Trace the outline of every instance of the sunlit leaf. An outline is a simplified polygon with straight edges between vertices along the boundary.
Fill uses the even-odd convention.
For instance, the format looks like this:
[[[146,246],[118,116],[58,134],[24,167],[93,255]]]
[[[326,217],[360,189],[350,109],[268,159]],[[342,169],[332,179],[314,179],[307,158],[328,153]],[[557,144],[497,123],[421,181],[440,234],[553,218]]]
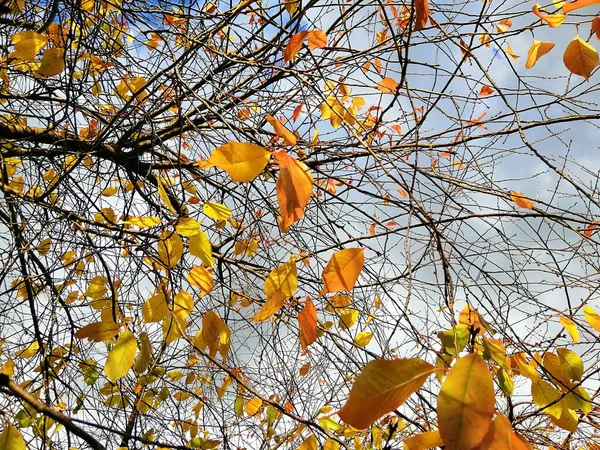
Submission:
[[[134,364],[134,369],[137,374],[141,374],[146,370],[149,365],[152,358],[152,345],[149,338],[148,334],[145,332],[141,332],[139,336],[140,344],[140,350]]]
[[[543,14],[540,10],[540,4],[536,3],[532,10],[535,15],[539,17],[542,21],[547,23],[550,27],[554,28],[559,26],[563,23],[567,16],[564,14],[556,13],[558,14]]]
[[[298,319],[300,331],[300,342],[303,352],[305,352],[308,346],[317,340],[318,337],[316,332],[317,324],[317,315],[315,307],[312,300],[308,299],[305,304],[302,310],[298,315]]]
[[[207,236],[204,232],[200,230],[197,234],[194,235],[189,238],[189,252],[194,256],[199,257],[206,266],[211,267],[214,265],[214,259],[212,253],[212,246]]]
[[[324,286],[320,294],[321,295],[342,290],[348,291],[352,290],[362,270],[364,263],[364,248],[352,248],[342,250],[335,253],[330,259],[322,274]]]
[[[188,274],[187,279],[192,286],[199,288],[202,296],[207,294],[212,291],[214,284],[213,276],[211,272],[205,268],[201,266],[194,266]]]
[[[378,90],[379,90],[384,93],[392,93],[396,91],[398,87],[399,83],[395,81],[395,80],[389,77],[387,77],[380,81],[377,86]]]
[[[518,191],[512,191],[510,192],[511,200],[513,201],[520,207],[526,209],[532,209],[533,205],[532,201],[527,198],[524,194]]]
[[[286,300],[294,295],[298,288],[298,281],[296,261],[293,259],[281,265],[269,273],[265,281],[264,289],[266,301],[260,310],[252,319],[253,322],[260,322],[268,319],[280,310]]]
[[[200,222],[192,218],[186,217],[180,218],[177,222],[176,227],[176,231],[179,235],[184,236],[188,236],[186,237],[197,235],[200,231]]]
[[[287,129],[278,119],[268,114],[266,117],[267,122],[274,128],[275,134],[283,139],[285,144],[291,146],[296,145],[297,140],[294,134]]]
[[[579,332],[575,323],[570,319],[564,316],[560,316],[559,320],[562,326],[566,329],[574,343],[580,342],[579,341]]]
[[[352,327],[356,322],[360,313],[355,309],[349,309],[343,310],[340,314],[340,318],[338,326],[342,329],[348,329]]]
[[[599,64],[599,56],[595,48],[582,39],[577,35],[568,45],[563,56],[563,61],[568,70],[572,73],[583,77],[588,81],[592,72]]]
[[[547,414],[558,418],[561,415],[562,409],[561,405],[557,402],[561,396],[560,392],[548,383],[540,378],[532,380],[531,393],[533,399],[536,406],[543,410]]]
[[[103,342],[117,335],[121,325],[113,322],[108,322],[102,321],[89,324],[81,328],[75,333],[75,337],[79,339],[88,339],[95,342]]]
[[[208,160],[209,163],[227,172],[232,180],[238,182],[250,182],[264,170],[270,158],[271,153],[262,147],[251,143],[245,142],[230,141],[230,142],[215,149]]]
[[[365,347],[369,344],[372,339],[373,335],[373,333],[368,331],[362,331],[364,332],[360,332],[355,336],[354,341],[357,346],[361,347]]]
[[[284,51],[283,58],[284,56],[284,61],[288,62],[294,60],[298,52],[302,46],[302,44],[308,33],[307,31],[303,31],[292,35]]]
[[[16,358],[27,359],[31,358],[36,355],[39,349],[39,344],[37,341],[33,341],[32,343],[15,352],[15,356]]]
[[[546,42],[534,40],[528,52],[526,66],[527,70],[533,67],[539,59],[541,57],[549,52],[554,48],[555,44],[551,42]]]
[[[579,355],[571,350],[564,348],[559,348],[556,350],[560,361],[560,365],[563,372],[569,380],[577,381],[581,381],[583,375],[584,369],[583,361]]]
[[[322,30],[314,30],[308,32],[307,37],[309,49],[312,51],[318,48],[323,48],[327,46],[327,38],[326,33]]]
[[[565,14],[571,11],[585,7],[591,6],[595,5],[600,4],[600,0],[575,0],[577,1],[565,3],[562,8]]]
[[[41,63],[36,75],[46,78],[54,76],[59,74],[63,71],[65,67],[64,60],[64,49],[60,48],[49,48],[44,51]]]
[[[492,422],[487,434],[478,449],[479,450],[530,450],[531,446],[528,444],[513,431],[510,421],[501,413],[499,413]]]
[[[167,300],[164,293],[158,293],[154,295],[145,302],[142,308],[143,317],[145,323],[159,322],[165,318],[168,312],[168,307]]]
[[[414,5],[415,5],[416,13],[415,26],[414,30],[418,31],[426,27],[429,17],[429,9],[428,0],[415,0]]]
[[[9,424],[10,425],[6,426],[0,435],[0,450],[26,450],[25,442],[23,437],[19,430],[13,425]]]
[[[439,430],[446,450],[471,450],[481,443],[491,424],[495,406],[495,396],[492,376],[487,366],[481,357],[473,352],[459,359],[452,368],[445,379],[438,396],[437,409]]]
[[[225,361],[229,352],[231,331],[227,325],[220,317],[216,311],[209,311],[202,317],[202,338],[209,350],[209,355],[214,358],[218,351]]]
[[[403,441],[405,450],[425,450],[436,447],[441,446],[444,444],[441,438],[440,434],[438,430],[434,430],[416,434],[408,438]]]
[[[368,363],[358,376],[350,392],[348,400],[344,406],[338,413],[341,419],[346,423],[358,429],[364,429],[370,426],[384,415],[398,408],[410,395],[418,390],[435,369],[428,363],[420,359],[414,358],[412,359],[384,360],[375,360]]]
[[[132,332],[128,330],[124,330],[118,337],[114,346],[108,354],[107,360],[104,367],[104,372],[109,379],[114,382],[126,375],[133,365],[138,347],[136,339]]]
[[[600,332],[600,315],[596,312],[594,308],[588,305],[585,305],[583,309],[584,311],[584,316],[589,325],[597,331]]]
[[[158,253],[160,260],[167,268],[175,268],[183,255],[183,243],[179,235],[174,232],[167,231],[162,233],[158,244]]]
[[[31,62],[35,57],[38,51],[46,45],[48,39],[45,35],[32,31],[22,31],[13,35],[11,39],[15,47],[15,51],[9,54],[9,58],[16,58]]]
[[[304,210],[312,194],[313,178],[307,166],[289,155],[284,151],[279,151],[274,153],[274,158],[279,166],[279,173],[276,184],[276,191],[281,217],[280,229],[285,233],[291,225],[301,219],[304,215]]]
[[[301,443],[298,449],[299,450],[318,450],[318,442],[317,438],[313,435],[311,435]]]
[[[253,416],[254,415],[259,411],[262,406],[263,403],[261,399],[257,397],[254,397],[244,403],[244,408],[246,412],[249,416]]]

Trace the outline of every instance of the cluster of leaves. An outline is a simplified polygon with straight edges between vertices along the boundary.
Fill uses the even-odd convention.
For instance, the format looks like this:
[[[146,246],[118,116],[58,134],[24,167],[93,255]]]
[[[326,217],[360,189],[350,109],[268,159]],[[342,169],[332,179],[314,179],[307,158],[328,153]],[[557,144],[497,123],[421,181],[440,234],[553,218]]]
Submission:
[[[586,154],[598,137],[598,53],[590,42],[600,37],[599,0],[552,3],[387,1],[344,2],[281,0],[212,1],[54,0],[40,4],[25,0],[1,2],[0,111],[0,298],[0,448],[179,448],[422,449],[437,447],[465,450],[596,447],[600,439],[598,286],[599,160]],[[550,62],[555,43],[540,37],[575,28],[578,33],[565,35],[564,66]],[[509,44],[529,52],[524,66]]]

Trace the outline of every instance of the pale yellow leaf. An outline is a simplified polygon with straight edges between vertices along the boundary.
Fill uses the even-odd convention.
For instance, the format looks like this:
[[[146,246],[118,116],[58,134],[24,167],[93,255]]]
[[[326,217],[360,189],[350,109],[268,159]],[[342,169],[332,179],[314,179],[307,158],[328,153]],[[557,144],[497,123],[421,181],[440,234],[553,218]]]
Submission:
[[[576,325],[571,319],[564,316],[560,316],[559,320],[562,326],[566,329],[574,343],[580,342],[579,341],[579,333]]]
[[[104,372],[109,379],[113,382],[125,376],[132,366],[134,362],[137,350],[137,342],[135,337],[132,332],[128,330],[124,330],[118,337],[114,346],[109,352],[106,363],[104,367]]]

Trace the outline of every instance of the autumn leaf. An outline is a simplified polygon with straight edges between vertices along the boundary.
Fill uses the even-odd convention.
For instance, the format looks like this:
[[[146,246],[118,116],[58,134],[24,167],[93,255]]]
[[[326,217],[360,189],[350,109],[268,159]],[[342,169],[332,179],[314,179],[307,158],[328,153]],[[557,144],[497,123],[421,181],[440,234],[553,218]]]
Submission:
[[[424,450],[444,445],[438,430],[429,431],[413,435],[403,441],[406,450]]]
[[[301,47],[304,40],[308,34],[307,30],[302,32],[292,35],[284,51],[284,61],[287,62],[294,60],[297,54]]]
[[[183,255],[183,243],[180,237],[176,232],[167,231],[162,233],[158,245],[158,254],[161,262],[168,268],[175,268]]]
[[[472,450],[480,444],[486,435],[491,424],[495,406],[495,396],[492,376],[487,366],[481,357],[474,352],[459,359],[454,365],[445,379],[438,396],[437,410],[439,430],[446,450]]]
[[[549,52],[554,48],[555,44],[551,42],[546,42],[534,40],[528,52],[526,66],[527,70],[533,67],[539,59],[541,57]]]
[[[583,77],[588,80],[594,68],[599,65],[599,56],[596,50],[589,44],[578,36],[576,36],[568,45],[563,56],[563,61],[568,70],[572,73]]]
[[[211,268],[214,264],[214,259],[212,253],[212,246],[207,236],[201,229],[198,233],[194,235],[189,238],[189,250],[190,254],[199,258],[202,260],[202,263]]]
[[[513,431],[510,421],[500,412],[495,418],[492,423],[487,434],[478,449],[479,450],[531,450],[532,447],[528,444]]]
[[[330,259],[323,272],[322,277],[324,285],[320,295],[344,290],[348,291],[352,290],[362,270],[364,263],[364,248],[354,248],[352,249],[346,249],[336,252]]]
[[[159,293],[146,300],[142,308],[142,312],[145,324],[146,323],[158,322],[164,319],[168,312],[168,306],[165,294]]]
[[[369,344],[372,339],[373,335],[373,333],[369,331],[362,331],[364,332],[360,332],[355,336],[354,341],[355,344],[360,347],[365,347]]]
[[[117,334],[121,326],[122,325],[112,322],[108,322],[103,321],[99,322],[95,322],[87,325],[81,328],[75,333],[75,337],[79,339],[88,339],[95,342],[102,342],[112,338]]]
[[[317,438],[313,435],[311,435],[301,443],[298,449],[299,450],[318,450],[319,447]]]
[[[600,315],[596,312],[594,308],[588,305],[585,305],[583,311],[584,309],[584,316],[589,325],[597,331],[600,332]]]
[[[585,7],[592,6],[598,4],[600,4],[600,0],[578,0],[574,2],[565,3],[562,8],[563,12],[566,14],[574,10],[576,10]]]
[[[138,375],[142,373],[146,370],[149,365],[152,358],[152,345],[149,338],[148,334],[145,332],[141,332],[139,336],[140,344],[140,350],[136,359],[134,363],[134,370]]]
[[[23,437],[21,433],[14,425],[8,424],[0,434],[0,450],[27,450],[27,448]]]
[[[304,209],[312,194],[313,178],[307,166],[290,156],[284,151],[279,151],[274,153],[274,158],[280,169],[276,185],[276,192],[282,219],[281,220],[280,229],[286,233],[291,225],[301,219],[304,215]]]
[[[510,45],[507,44],[506,50],[505,50],[507,55],[508,54],[513,60],[518,61],[520,57],[514,53]]]
[[[46,78],[54,76],[59,74],[63,71],[65,66],[64,61],[64,49],[60,48],[51,48],[45,50],[43,54],[41,63],[39,68],[36,73],[36,75]]]
[[[300,342],[303,352],[305,352],[308,346],[317,340],[317,335],[316,331],[317,325],[317,316],[315,307],[311,299],[307,299],[302,310],[298,315],[298,320],[300,332]]]
[[[392,93],[396,91],[398,87],[399,83],[389,77],[387,77],[378,83],[377,88],[380,91],[384,93]]]
[[[579,333],[576,325],[571,319],[564,316],[561,316],[559,319],[560,324],[566,329],[574,343],[580,342],[579,341]]]
[[[271,155],[271,153],[262,147],[251,143],[245,142],[230,141],[230,142],[215,149],[208,160],[208,163],[227,172],[232,180],[238,182],[250,182],[262,172],[268,163]]]
[[[267,115],[266,118],[267,122],[273,127],[276,135],[282,137],[286,145],[295,146],[297,141],[295,135],[288,130],[280,121],[271,115]]]
[[[596,16],[593,20],[592,22],[591,29],[594,34],[595,34],[597,39],[600,40],[600,16]]]
[[[283,305],[284,301],[291,297],[296,293],[298,286],[297,268],[295,258],[276,268],[270,272],[265,281],[264,288],[264,292],[267,300],[260,310],[251,320],[255,322],[260,322],[266,320],[279,311]]]
[[[13,35],[11,39],[15,47],[15,51],[9,54],[7,58],[15,58],[27,61],[32,61],[35,57],[38,51],[46,45],[48,39],[45,35],[32,31],[22,31]]]
[[[317,48],[321,49],[327,46],[327,38],[326,33],[322,30],[314,30],[308,32],[307,36],[309,49],[312,51]]]
[[[483,85],[478,95],[479,97],[483,97],[491,95],[494,91],[489,85],[485,84],[486,85]]]
[[[415,26],[414,30],[418,31],[426,27],[429,17],[430,12],[429,9],[428,0],[415,0],[414,5],[415,5],[416,13]]]
[[[217,352],[219,352],[225,361],[229,352],[230,344],[231,331],[227,324],[222,320],[216,311],[209,311],[202,317],[202,338],[209,350],[209,356],[213,358],[216,356]]]
[[[540,10],[540,4],[536,3],[532,8],[532,12],[542,20],[542,21],[547,23],[551,28],[555,28],[559,26],[563,23],[567,16],[564,14],[543,14]]]
[[[199,288],[201,292],[201,296],[205,295],[212,291],[214,284],[212,273],[207,269],[201,266],[194,266],[188,274],[187,279],[192,286]]]
[[[109,379],[113,382],[125,376],[133,365],[137,350],[137,342],[132,332],[128,330],[124,330],[118,337],[114,346],[108,354],[107,360],[104,367],[104,372]]]
[[[513,201],[520,207],[526,209],[532,209],[533,207],[533,203],[525,196],[520,192],[518,191],[512,191],[510,192],[511,200]]]
[[[217,221],[223,221],[227,220],[231,217],[232,213],[230,209],[225,205],[220,203],[210,202],[206,202],[203,206],[203,212],[209,217]]]
[[[410,395],[418,390],[429,376],[435,371],[434,367],[420,358],[407,359],[387,360],[380,359],[369,362],[363,369],[356,379],[350,392],[348,400],[338,414],[344,422],[358,429],[364,429],[370,426],[384,415],[398,408]]]

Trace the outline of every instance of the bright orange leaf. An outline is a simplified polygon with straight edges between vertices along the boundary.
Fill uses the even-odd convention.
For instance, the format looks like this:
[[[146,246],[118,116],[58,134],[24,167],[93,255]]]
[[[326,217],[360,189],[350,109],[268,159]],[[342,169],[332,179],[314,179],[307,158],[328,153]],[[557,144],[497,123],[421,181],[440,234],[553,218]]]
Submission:
[[[304,354],[308,346],[314,342],[315,342],[318,337],[316,332],[317,324],[317,316],[315,307],[312,300],[308,299],[305,304],[302,310],[298,315],[298,319],[300,331],[300,343]]]
[[[479,445],[478,450],[494,450],[498,449],[507,450],[530,450],[531,446],[528,444],[513,431],[510,421],[500,412],[495,418],[490,427],[488,432],[480,446]]]
[[[526,64],[525,68],[530,69],[535,65],[539,58],[551,51],[554,48],[555,44],[551,42],[547,42],[534,40],[528,52]]]
[[[348,291],[352,290],[364,265],[364,248],[353,248],[339,251],[334,254],[329,261],[323,272],[322,277],[324,285],[320,295],[344,290]]]
[[[595,33],[597,39],[600,40],[600,16],[596,16],[593,20],[592,22],[591,29],[593,33]]]
[[[510,192],[511,200],[513,201],[520,207],[526,209],[531,209],[533,208],[533,204],[531,200],[530,200],[520,192],[518,191],[512,191]]]
[[[326,33],[322,30],[314,30],[309,32],[308,32],[307,36],[309,49],[312,51],[317,48],[324,48],[327,44],[327,38]]]
[[[305,208],[312,194],[313,178],[307,166],[290,156],[284,151],[279,151],[274,153],[274,158],[278,165],[280,170],[276,185],[277,197],[282,218],[280,228],[283,232],[287,232],[288,228],[303,217]]]
[[[546,22],[550,27],[554,28],[559,26],[563,23],[567,16],[564,14],[544,14],[539,10],[540,6],[538,2],[532,9],[532,12],[537,16],[544,22]]]
[[[262,147],[248,142],[242,142],[230,141],[230,142],[215,149],[207,161],[211,165],[215,166],[227,172],[233,181],[240,182],[250,182],[264,170],[270,158],[271,153]]]
[[[384,93],[391,93],[395,92],[397,88],[399,83],[389,77],[387,77],[380,81],[377,86],[377,89]]]
[[[338,414],[343,421],[355,428],[362,429],[369,427],[382,416],[398,408],[406,399],[420,388],[428,377],[435,371],[434,367],[420,358],[407,359],[387,360],[380,359],[369,362],[363,369],[356,379],[350,392],[348,400]]]
[[[302,32],[292,35],[289,42],[284,51],[284,61],[288,62],[293,60],[302,46],[302,44],[308,33],[307,31],[302,31]]]
[[[489,85],[485,84],[486,85],[483,85],[478,95],[478,96],[482,97],[491,95],[494,91]]]
[[[267,115],[266,119],[269,124],[274,128],[275,134],[283,138],[286,145],[292,145],[290,146],[296,145],[297,140],[295,135],[291,132],[276,118],[270,115]]]
[[[426,27],[429,17],[429,13],[430,13],[429,9],[428,0],[415,0],[414,4],[416,10],[415,31],[418,31]]]
[[[600,0],[576,0],[578,1],[567,3],[565,3],[562,8],[563,12],[566,14],[571,11],[585,7],[600,4]]]
[[[495,407],[495,398],[493,378],[484,360],[477,353],[471,353],[458,360],[452,368],[444,381],[439,394],[437,409],[439,430],[446,450],[472,450],[480,444],[486,435],[490,427]]]
[[[264,292],[266,297],[266,301],[260,310],[251,320],[255,322],[260,322],[266,320],[279,311],[283,305],[285,300],[291,297],[296,293],[298,286],[297,268],[295,258],[276,268],[270,272],[265,281],[264,288]]]

